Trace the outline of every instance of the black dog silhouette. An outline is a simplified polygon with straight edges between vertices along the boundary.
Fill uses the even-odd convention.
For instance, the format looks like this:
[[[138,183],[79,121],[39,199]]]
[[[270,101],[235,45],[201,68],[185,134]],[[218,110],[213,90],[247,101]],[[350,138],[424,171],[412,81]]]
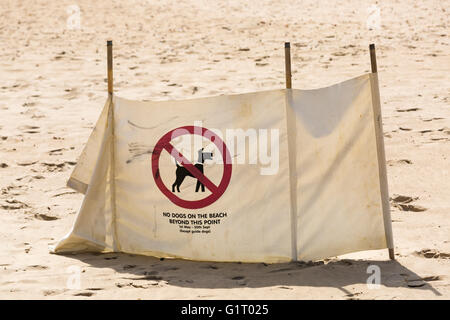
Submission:
[[[177,161],[176,166],[177,166],[176,173],[176,179],[172,186],[172,192],[175,192],[175,187],[178,192],[180,192],[180,187],[186,176],[194,177],[184,166],[180,166]],[[198,162],[194,166],[203,174],[204,170],[203,165],[205,160],[213,160],[213,152],[203,152],[203,148],[198,151]],[[198,191],[201,186],[201,191],[205,193],[205,188],[204,184],[197,179],[196,190],[194,191],[198,192]]]

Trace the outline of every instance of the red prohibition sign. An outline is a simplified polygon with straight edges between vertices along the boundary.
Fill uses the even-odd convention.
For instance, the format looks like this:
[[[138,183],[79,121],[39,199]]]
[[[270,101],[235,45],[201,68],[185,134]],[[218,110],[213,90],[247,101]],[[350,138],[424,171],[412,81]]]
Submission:
[[[181,207],[189,209],[199,209],[210,205],[222,196],[230,182],[232,169],[230,152],[220,137],[206,128],[193,126],[184,126],[172,130],[166,133],[156,144],[152,153],[152,170],[154,179],[156,184],[162,193],[173,203]],[[175,138],[185,134],[200,135],[208,139],[215,144],[220,151],[223,160],[224,168],[221,183],[217,186],[209,179],[178,151],[173,146],[170,142]],[[161,178],[159,171],[159,161],[162,150],[165,150],[187,169],[190,173],[202,183],[210,190],[211,194],[205,198],[200,200],[185,200],[180,198],[169,190],[165,185]]]

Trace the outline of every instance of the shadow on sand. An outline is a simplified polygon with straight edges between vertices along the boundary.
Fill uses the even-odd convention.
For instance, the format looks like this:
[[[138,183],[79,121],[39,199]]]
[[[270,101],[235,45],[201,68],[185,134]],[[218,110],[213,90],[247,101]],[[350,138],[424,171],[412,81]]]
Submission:
[[[370,274],[366,272],[369,265],[377,265],[381,272],[381,285],[390,288],[405,288],[414,286],[416,290],[430,290],[437,296],[442,295],[419,276],[396,261],[352,260],[330,260],[325,263],[321,261],[311,263],[295,262],[278,264],[201,262],[173,259],[160,259],[152,257],[118,253],[99,254],[94,252],[72,255],[63,255],[69,258],[76,259],[97,268],[111,268],[119,273],[123,273],[122,281],[128,285],[134,282],[148,286],[155,285],[162,281],[170,285],[189,288],[205,288],[216,289],[239,288],[256,288],[276,286],[282,287],[297,286],[326,287],[337,288],[350,298],[353,294],[344,287],[357,284],[366,284]]]

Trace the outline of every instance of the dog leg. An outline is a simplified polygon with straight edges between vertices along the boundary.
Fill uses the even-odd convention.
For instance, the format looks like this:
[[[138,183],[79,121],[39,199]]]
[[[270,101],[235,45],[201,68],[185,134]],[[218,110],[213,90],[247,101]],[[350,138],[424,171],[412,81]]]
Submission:
[[[179,176],[181,177],[177,178],[177,183],[176,187],[178,192],[180,192],[180,187],[186,176]]]
[[[197,180],[197,182],[195,192],[198,192],[199,189],[201,184],[199,180]]]
[[[184,179],[184,177],[177,176],[177,178],[173,185],[172,186],[172,192],[175,192],[175,187],[179,193],[180,191],[180,189],[179,188]]]

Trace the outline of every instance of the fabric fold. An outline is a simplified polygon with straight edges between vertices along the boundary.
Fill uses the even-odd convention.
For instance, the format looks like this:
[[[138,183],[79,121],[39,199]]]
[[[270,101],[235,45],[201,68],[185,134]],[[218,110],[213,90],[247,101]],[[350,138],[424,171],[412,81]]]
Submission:
[[[111,99],[108,99],[102,112],[95,128],[82,154],[81,159],[68,182],[80,182],[72,177],[78,177],[83,180],[82,182],[85,186],[85,196],[81,208],[71,231],[50,250],[55,253],[91,251],[98,252],[109,252],[113,251],[113,235],[112,231],[113,223],[111,177],[112,164],[113,160],[112,157],[113,137],[112,124],[113,120]]]

